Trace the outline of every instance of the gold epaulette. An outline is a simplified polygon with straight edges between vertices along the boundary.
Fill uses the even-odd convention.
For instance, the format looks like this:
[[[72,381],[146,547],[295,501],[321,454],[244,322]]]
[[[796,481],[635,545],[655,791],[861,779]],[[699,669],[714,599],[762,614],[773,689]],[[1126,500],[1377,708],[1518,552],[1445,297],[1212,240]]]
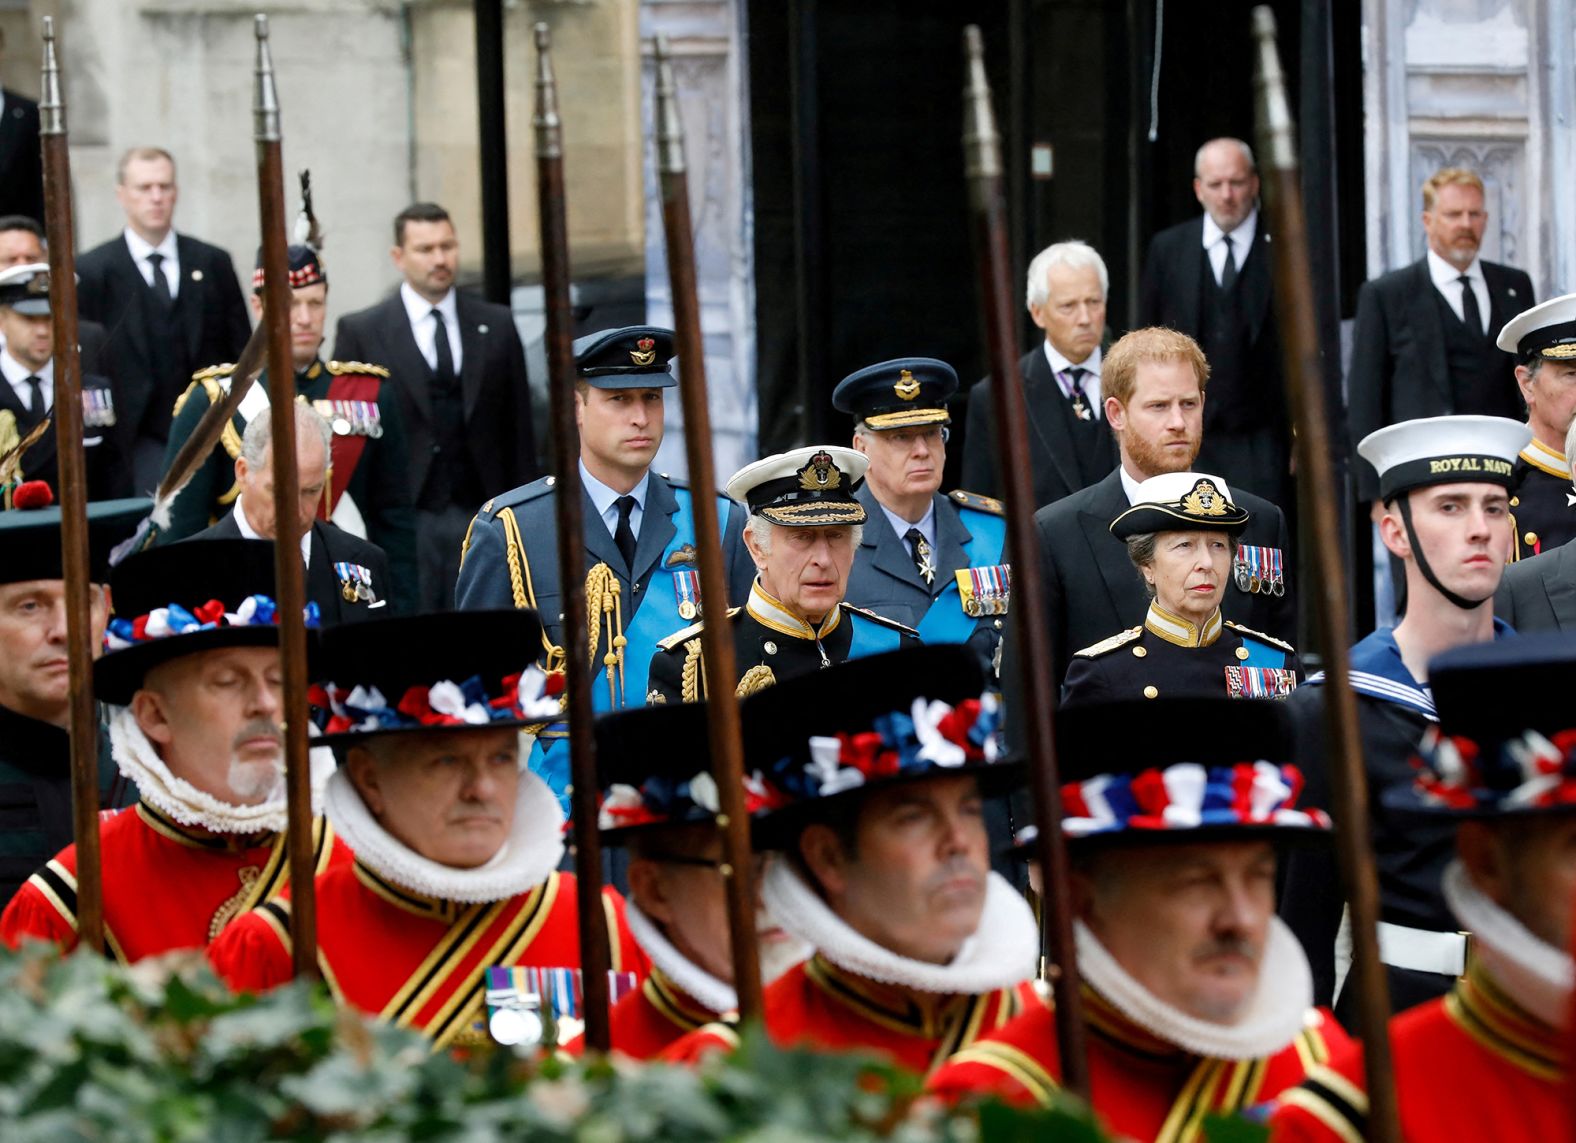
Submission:
[[[959,505],[999,516],[1004,515],[1004,506],[1002,502],[994,498],[962,490],[954,490],[950,495],[951,499]]]
[[[1295,648],[1289,643],[1270,635],[1244,626],[1232,620],[1225,620],[1223,625],[1239,633],[1272,645],[1288,652],[1295,653]]]
[[[1140,637],[1143,627],[1139,625],[1131,628],[1077,651],[1074,657],[1095,658],[1121,647]]]
[[[324,363],[327,370],[334,375],[370,375],[382,378],[389,378],[390,374],[387,368],[379,365],[369,363],[353,361],[345,362],[331,360]]]
[[[700,633],[703,628],[704,620],[689,625],[658,641],[657,645],[660,650],[667,651],[672,650],[688,639]]]
[[[851,604],[845,601],[841,605],[844,610],[853,613],[882,625],[918,638],[917,630],[902,623],[862,607]]]
[[[223,363],[201,369],[193,374],[192,378],[194,382],[201,382],[207,380],[230,376],[236,368],[235,363]]]

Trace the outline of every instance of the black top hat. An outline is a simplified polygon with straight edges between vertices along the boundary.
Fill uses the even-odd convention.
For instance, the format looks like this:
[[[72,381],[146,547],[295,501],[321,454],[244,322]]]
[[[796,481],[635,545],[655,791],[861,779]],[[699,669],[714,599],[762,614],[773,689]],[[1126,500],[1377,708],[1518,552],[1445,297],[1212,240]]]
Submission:
[[[269,646],[277,644],[273,543],[259,540],[229,539],[162,545],[127,558],[109,574],[114,614],[106,634],[106,654],[94,664],[94,683],[99,700],[115,704],[128,704],[151,668],[176,657],[231,646]],[[316,604],[309,604],[309,626],[315,626]]]
[[[288,271],[288,280],[291,290],[321,283],[326,285],[328,281],[319,253],[310,246],[293,244],[287,247]],[[263,250],[259,248],[252,281],[253,293],[260,293],[264,287],[265,277],[263,262]]]
[[[596,721],[596,753],[601,806],[598,820],[603,837],[609,844],[620,844],[633,833],[670,827],[714,824],[719,808],[718,790],[712,774],[708,734],[708,706],[703,702],[636,708],[604,715]]]
[[[865,657],[779,683],[745,700],[742,709],[746,769],[754,808],[756,844],[768,848],[785,846],[831,801],[895,783],[966,774],[978,775],[986,791],[1005,789],[1017,780],[1020,768],[999,753],[999,704],[995,695],[986,693],[986,680],[976,654],[961,645],[938,644]]]
[[[1550,632],[1454,648],[1429,662],[1429,682],[1440,721],[1419,746],[1415,780],[1381,791],[1381,801],[1394,810],[1469,819],[1528,814],[1576,813],[1576,713],[1572,712],[1571,695],[1576,686],[1576,641],[1567,633]]]
[[[947,423],[951,420],[945,404],[958,389],[957,375],[951,366],[940,360],[922,357],[906,357],[871,365],[844,378],[833,392],[833,405],[840,411],[851,414],[874,430],[880,431],[922,425]]]
[[[57,505],[33,509],[16,509],[0,512],[0,551],[5,555],[0,561],[0,583],[14,583],[35,580],[58,580],[64,577],[61,538],[61,508]],[[89,575],[92,582],[106,583],[110,572],[109,557],[114,546],[131,535],[152,505],[146,498],[90,502],[87,507],[89,549]]]
[[[526,670],[539,651],[542,627],[535,611],[513,609],[447,612],[377,619],[326,629],[321,638],[311,695],[325,743],[348,743],[381,734],[511,727],[547,720],[532,708],[542,700],[540,669]],[[556,718],[558,700],[547,699]]]
[[[671,330],[645,325],[624,327],[596,332],[575,340],[573,346],[577,375],[593,387],[603,389],[642,388],[668,388],[678,384],[669,367],[674,354],[674,335]]]

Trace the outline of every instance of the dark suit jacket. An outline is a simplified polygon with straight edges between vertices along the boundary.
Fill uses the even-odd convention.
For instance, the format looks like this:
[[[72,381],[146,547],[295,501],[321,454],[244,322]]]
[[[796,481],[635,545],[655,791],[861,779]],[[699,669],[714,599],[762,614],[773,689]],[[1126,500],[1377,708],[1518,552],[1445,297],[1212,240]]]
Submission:
[[[37,103],[6,88],[4,92],[4,110],[0,117],[0,215],[20,214],[43,224],[44,214],[42,163],[40,141],[40,117]]]
[[[180,281],[171,317],[178,334],[173,345],[166,346],[172,366],[161,376],[151,343],[154,299],[121,234],[78,257],[79,303],[82,316],[107,326],[108,338],[102,353],[116,382],[122,425],[128,439],[147,438],[161,443],[167,439],[175,399],[183,392],[193,372],[206,366],[235,360],[250,335],[250,322],[231,258],[222,249],[181,233],[177,235]]]
[[[89,500],[107,500],[132,496],[132,482],[129,460],[122,446],[123,439],[118,425],[83,427],[83,448]],[[53,417],[43,436],[24,453],[22,460],[22,479],[27,480],[39,479],[48,482],[58,501],[61,494],[58,472],[58,446],[55,421]],[[9,382],[0,376],[0,410],[7,410],[15,415],[19,433],[24,436],[31,426],[30,416]],[[110,382],[102,377],[83,374],[82,383],[83,390],[110,389]]]
[[[1053,402],[1065,402],[1061,388],[1052,372],[1043,345],[1037,345],[1019,361],[1028,413],[1029,458],[1032,472],[1035,505],[1040,508],[1084,487],[1075,458],[1075,445],[1064,420]],[[998,445],[990,387],[986,378],[972,386],[967,397],[967,431],[960,479],[963,489],[998,498],[1002,495],[997,470]],[[1107,430],[1107,462],[1099,476],[1114,469],[1118,458],[1117,446]]]
[[[387,617],[390,586],[387,558],[381,548],[346,532],[334,525],[320,520],[313,523],[310,560],[305,584],[307,600],[318,604],[323,626]],[[371,572],[371,600],[346,602],[333,565],[344,562],[357,565]],[[232,509],[213,525],[180,543],[219,539],[243,539]]]
[[[522,346],[509,308],[459,293],[456,298],[461,335],[460,376],[467,436],[483,491],[490,496],[534,480],[538,470],[532,427],[531,403]],[[408,434],[411,454],[410,487],[419,505],[435,446],[430,391],[431,371],[419,350],[398,290],[369,309],[343,316],[338,323],[333,357],[342,361],[378,361],[390,370]]]
[[[1495,598],[1495,614],[1519,632],[1549,631],[1576,631],[1576,540],[1552,550],[1508,565]]]
[[[1405,420],[1451,414],[1455,410],[1438,305],[1426,257],[1419,261],[1365,283],[1359,292],[1351,363],[1346,381],[1352,448],[1371,432]],[[1512,318],[1535,303],[1531,280],[1523,270],[1485,261],[1481,263],[1490,298],[1489,330],[1492,336]],[[1502,388],[1505,405],[1500,415],[1521,420],[1525,414],[1514,376],[1514,359],[1506,353]],[[1377,478],[1368,463],[1353,457],[1359,498],[1372,501],[1377,495]]]
[[[1109,533],[1110,522],[1130,505],[1116,470],[1101,482],[1036,512],[1035,525],[1058,684],[1063,678],[1073,653],[1143,621],[1149,602],[1141,576],[1128,557],[1125,544]],[[1223,617],[1294,644],[1296,637],[1295,583],[1289,535],[1281,509],[1253,494],[1233,489],[1233,497],[1253,516],[1241,539],[1246,544],[1281,549],[1288,588],[1283,596],[1242,592],[1233,582],[1226,591],[1222,606]]]

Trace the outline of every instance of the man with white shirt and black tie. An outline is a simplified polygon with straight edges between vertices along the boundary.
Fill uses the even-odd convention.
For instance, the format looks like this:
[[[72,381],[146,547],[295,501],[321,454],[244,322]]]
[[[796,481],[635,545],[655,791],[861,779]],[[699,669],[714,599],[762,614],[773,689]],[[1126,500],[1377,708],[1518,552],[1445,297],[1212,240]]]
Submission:
[[[208,364],[234,360],[249,337],[251,326],[232,261],[224,250],[172,229],[177,193],[175,161],[165,149],[139,146],[124,153],[118,165],[116,194],[128,222],[122,233],[76,259],[80,315],[107,327],[110,335],[103,352],[106,370],[114,376],[122,407],[119,412],[137,489],[152,490],[159,478],[175,400],[184,391],[194,371]]]
[[[1036,506],[1044,506],[1099,481],[1114,469],[1117,459],[1116,446],[1104,423],[1100,378],[1109,276],[1100,254],[1082,241],[1066,241],[1046,247],[1031,261],[1027,273],[1027,307],[1035,324],[1045,332],[1045,340],[1019,362],[1029,420],[1030,462]],[[969,391],[961,479],[962,486],[987,497],[1000,497],[994,410],[988,384],[981,381]]]
[[[411,454],[410,480],[417,507],[418,570],[422,611],[452,608],[464,539],[472,516],[486,497],[533,480],[538,470],[523,348],[509,308],[460,293],[455,287],[459,263],[459,241],[447,211],[434,203],[415,203],[396,216],[391,257],[405,279],[396,292],[372,307],[340,318],[333,352],[336,359],[377,361],[388,366],[408,432]]]
[[[1166,326],[1188,334],[1200,344],[1210,365],[1209,395],[1204,414],[1204,444],[1196,465],[1202,470],[1221,474],[1235,490],[1246,489],[1288,508],[1295,500],[1289,481],[1290,445],[1278,335],[1273,309],[1269,235],[1258,213],[1259,181],[1251,149],[1238,138],[1217,138],[1204,143],[1195,154],[1193,189],[1203,214],[1155,234],[1150,246],[1141,284],[1139,326]]]

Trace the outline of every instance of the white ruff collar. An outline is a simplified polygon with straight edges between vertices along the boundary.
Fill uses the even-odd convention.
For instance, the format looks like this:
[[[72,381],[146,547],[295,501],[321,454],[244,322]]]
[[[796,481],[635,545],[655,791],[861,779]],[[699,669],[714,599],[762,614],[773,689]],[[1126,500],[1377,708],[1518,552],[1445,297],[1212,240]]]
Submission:
[[[654,923],[631,900],[626,902],[626,918],[631,935],[649,956],[655,968],[660,969],[673,985],[710,1011],[720,1015],[734,1012],[737,1008],[737,998],[734,988],[699,967],[677,950]]]
[[[1569,954],[1541,939],[1479,889],[1458,859],[1449,864],[1443,878],[1444,895],[1449,908],[1473,939],[1473,952],[1491,978],[1528,1014],[1557,1028],[1569,1025],[1571,991],[1576,982],[1576,968]]]
[[[1156,1037],[1205,1058],[1244,1060],[1268,1057],[1287,1047],[1306,1024],[1313,1000],[1311,972],[1300,943],[1278,916],[1271,918],[1255,992],[1246,1005],[1244,1016],[1234,1024],[1220,1024],[1195,1017],[1158,998],[1124,970],[1081,920],[1074,923],[1079,969],[1085,980],[1123,1015]]]
[[[287,827],[286,794],[282,771],[265,801],[249,805],[227,802],[201,790],[172,772],[142,731],[129,707],[118,708],[109,720],[109,730],[112,756],[122,774],[136,784],[142,799],[179,824],[201,828],[214,833],[246,835],[267,832],[283,832]],[[309,752],[310,760],[313,816],[320,812],[325,775],[334,768],[330,750],[319,747]]]
[[[328,782],[324,809],[333,828],[362,864],[394,884],[426,897],[466,904],[494,902],[519,895],[545,882],[559,865],[565,852],[561,829],[565,820],[556,795],[536,774],[521,770],[514,821],[510,837],[498,855],[481,868],[463,869],[447,866],[418,854],[393,837],[374,818],[344,770],[337,770]]]
[[[1038,959],[1039,931],[1032,910],[1022,896],[994,871],[988,875],[986,897],[979,925],[950,964],[940,966],[904,957],[868,939],[839,918],[812,888],[805,883],[787,861],[772,862],[763,881],[763,900],[772,917],[789,933],[801,939],[831,963],[867,979],[937,994],[982,994],[1033,979]]]

